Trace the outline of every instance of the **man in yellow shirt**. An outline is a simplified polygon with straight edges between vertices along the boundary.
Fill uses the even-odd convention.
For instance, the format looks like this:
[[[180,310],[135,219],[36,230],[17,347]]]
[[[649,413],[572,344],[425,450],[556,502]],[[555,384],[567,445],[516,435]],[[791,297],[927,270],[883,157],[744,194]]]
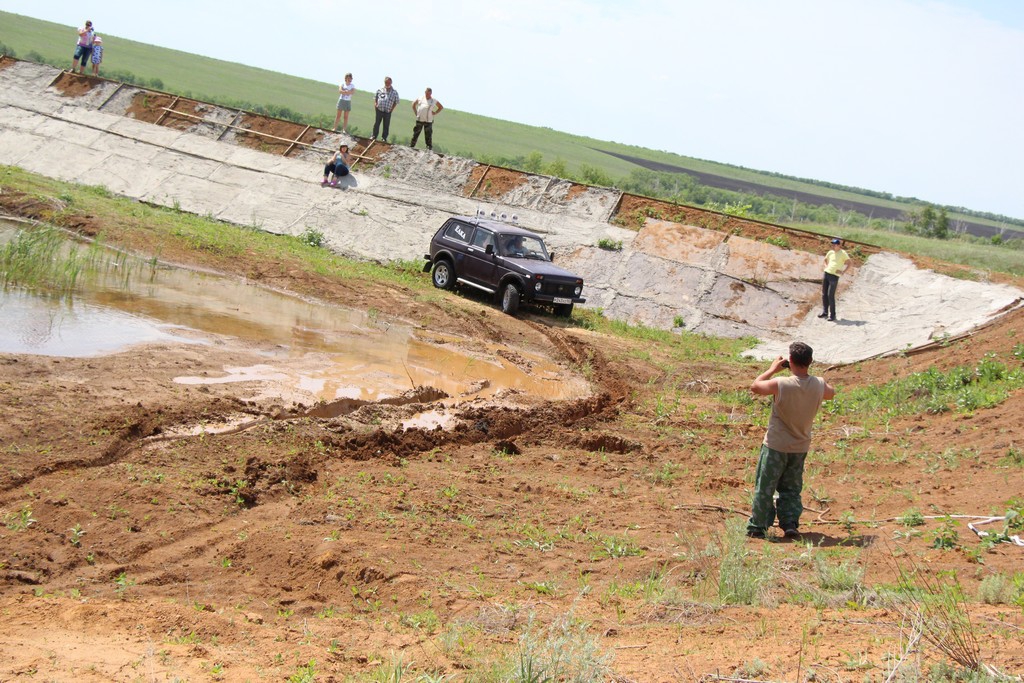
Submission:
[[[825,266],[822,287],[822,294],[823,312],[817,317],[826,318],[831,321],[836,321],[836,308],[835,297],[840,274],[844,272],[850,257],[845,250],[841,249],[842,241],[838,238],[833,238],[831,242],[831,249],[827,252],[824,262]]]

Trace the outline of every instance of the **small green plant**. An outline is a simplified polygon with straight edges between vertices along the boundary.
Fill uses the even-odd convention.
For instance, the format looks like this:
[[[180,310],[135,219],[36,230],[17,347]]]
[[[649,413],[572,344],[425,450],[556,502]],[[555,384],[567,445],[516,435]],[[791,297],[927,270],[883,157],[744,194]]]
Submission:
[[[639,556],[644,553],[637,545],[627,538],[616,536],[609,536],[597,539],[598,547],[597,551],[595,555],[595,559],[606,558],[617,558],[631,556]]]
[[[784,249],[791,249],[791,245],[787,237],[781,236],[776,237],[774,236],[770,236],[763,239],[765,242]]]
[[[124,598],[128,590],[136,584],[135,580],[128,577],[125,572],[121,572],[114,580],[115,587],[115,591],[120,597]]]
[[[86,532],[82,529],[80,524],[76,524],[75,526],[69,529],[70,534],[69,541],[73,547],[80,547],[81,539]]]
[[[32,510],[30,506],[26,504],[17,512],[6,514],[4,518],[5,526],[10,530],[20,532],[26,530],[38,521],[32,515]]]
[[[316,680],[317,667],[315,659],[310,659],[308,663],[304,665],[297,665],[295,672],[288,679],[289,683],[311,683]]]
[[[920,526],[925,523],[924,515],[919,511],[917,509],[911,508],[904,513],[899,519],[899,523],[908,528]]]
[[[311,247],[320,248],[324,246],[325,242],[325,234],[321,231],[308,226],[299,236],[298,239],[303,243]]]
[[[685,318],[681,315],[676,315],[673,319],[673,328],[681,328],[685,326]]]
[[[840,514],[839,521],[841,527],[846,531],[847,535],[852,536],[854,533],[856,522],[855,516],[854,516],[852,511],[847,510]]]
[[[540,581],[538,582],[523,582],[523,586],[542,595],[554,595],[557,591],[557,587],[555,583],[550,581]]]
[[[623,247],[623,244],[621,240],[616,241],[609,238],[600,238],[597,243],[598,248],[611,251],[621,251]]]
[[[668,486],[677,478],[680,466],[672,461],[667,461],[661,465],[658,469],[650,473],[648,478],[655,484]]]
[[[948,514],[942,518],[943,520],[939,528],[932,532],[932,547],[937,549],[948,550],[957,548],[959,544],[959,535],[956,529],[959,523]]]

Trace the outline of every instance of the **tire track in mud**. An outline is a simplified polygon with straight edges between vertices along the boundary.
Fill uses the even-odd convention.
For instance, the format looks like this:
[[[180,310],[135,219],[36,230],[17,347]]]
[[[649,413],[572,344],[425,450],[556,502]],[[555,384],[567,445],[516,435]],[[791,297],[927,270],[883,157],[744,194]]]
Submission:
[[[163,430],[160,426],[138,422],[134,422],[125,428],[125,433],[117,435],[113,442],[104,449],[101,455],[93,458],[75,458],[39,465],[30,472],[0,483],[0,493],[9,492],[41,477],[79,469],[89,469],[107,466],[124,459],[139,440],[156,434]]]

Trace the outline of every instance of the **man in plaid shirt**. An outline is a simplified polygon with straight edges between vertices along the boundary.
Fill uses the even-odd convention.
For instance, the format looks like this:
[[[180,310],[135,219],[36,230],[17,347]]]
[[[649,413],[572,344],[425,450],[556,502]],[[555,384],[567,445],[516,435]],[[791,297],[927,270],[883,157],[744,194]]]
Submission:
[[[391,114],[396,107],[399,101],[399,94],[392,86],[392,80],[389,76],[384,78],[384,87],[376,91],[375,100],[375,121],[372,133],[372,138],[377,140],[379,131],[383,121],[383,141],[386,142],[389,134]]]

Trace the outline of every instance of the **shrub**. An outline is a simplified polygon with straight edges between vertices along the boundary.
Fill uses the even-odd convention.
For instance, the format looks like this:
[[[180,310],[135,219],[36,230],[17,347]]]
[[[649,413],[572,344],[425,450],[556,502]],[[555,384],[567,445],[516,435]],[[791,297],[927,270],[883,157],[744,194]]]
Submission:
[[[612,251],[621,251],[623,247],[623,244],[621,240],[615,241],[608,238],[602,238],[597,241],[597,246],[602,249]]]
[[[1014,604],[1024,606],[1024,573],[1016,573],[1012,578],[1000,573],[985,577],[981,582],[978,589],[978,597],[981,602],[994,605],[1003,604]]]
[[[324,246],[325,236],[323,232],[310,227],[307,227],[299,236],[299,240],[308,245],[309,246],[318,248]]]

